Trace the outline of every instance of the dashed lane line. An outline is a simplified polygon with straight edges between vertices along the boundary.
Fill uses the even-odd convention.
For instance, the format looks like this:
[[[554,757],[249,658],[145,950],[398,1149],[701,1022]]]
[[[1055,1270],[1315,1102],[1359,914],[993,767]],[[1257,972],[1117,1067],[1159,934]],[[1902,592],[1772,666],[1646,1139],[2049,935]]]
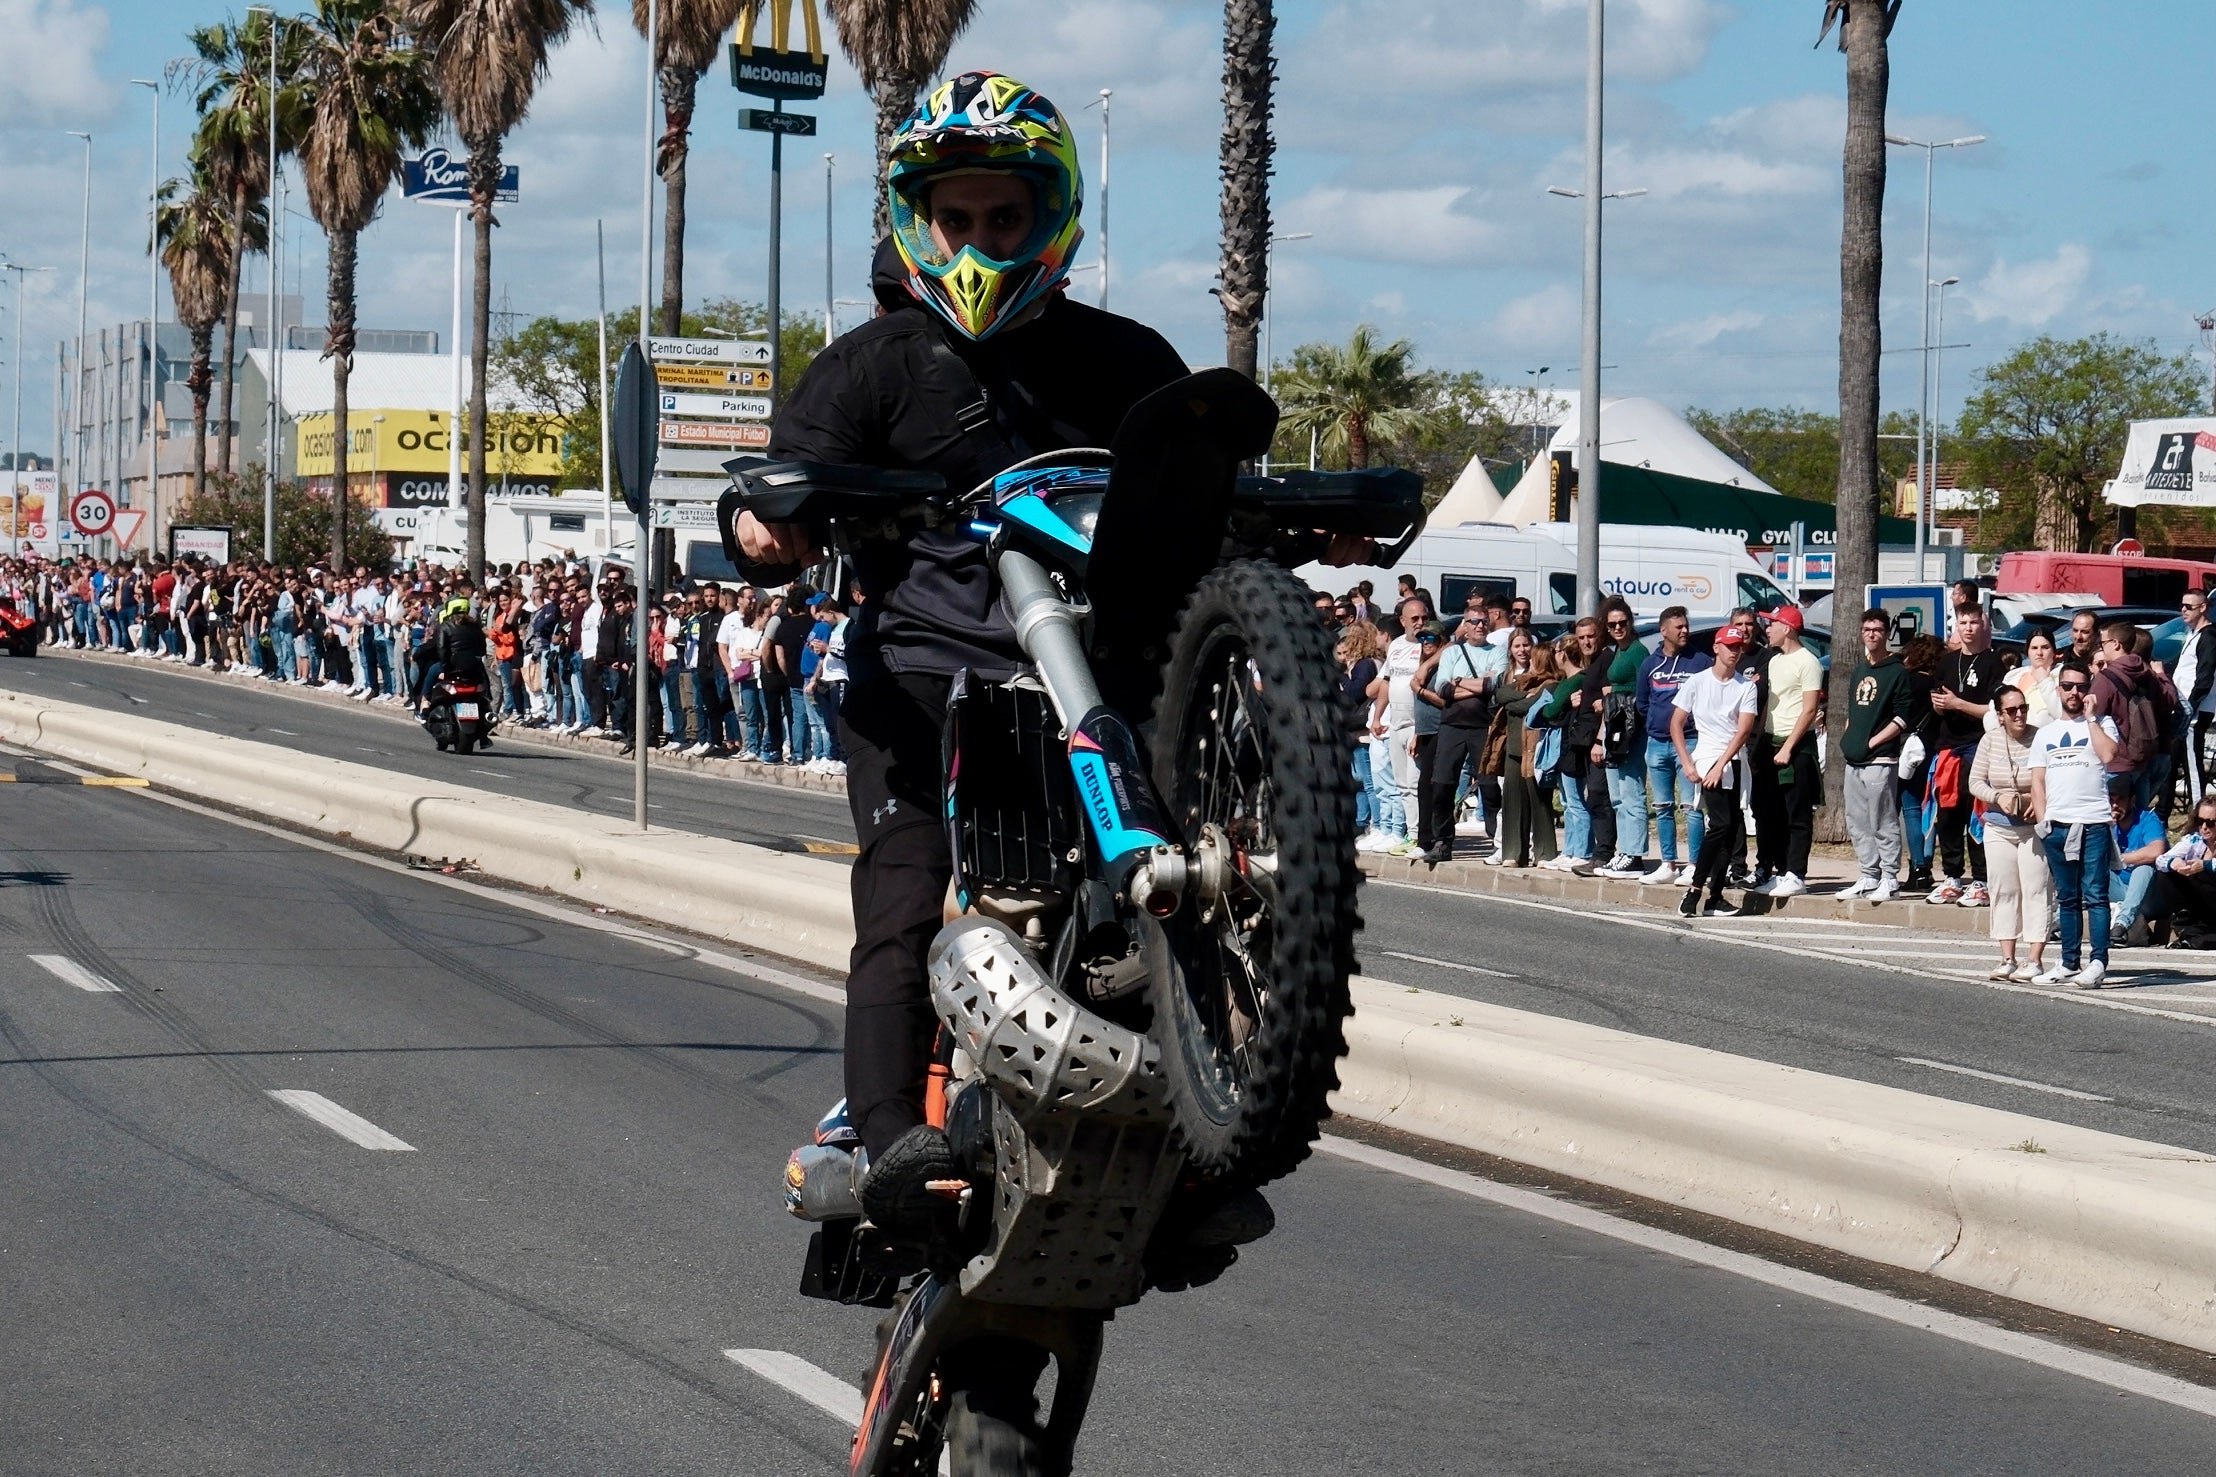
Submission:
[[[1394,950],[1378,950],[1381,955],[1427,966],[1503,979],[1517,979],[1521,977],[1511,972],[1476,965]]]
[[[416,1152],[412,1145],[318,1093],[299,1089],[272,1089],[267,1093],[273,1099],[363,1148],[391,1152]]]
[[[79,990],[91,993],[122,993],[121,987],[89,970],[67,956],[35,954],[28,956],[29,960],[65,983]]]
[[[2112,1097],[2011,1076],[1975,1068],[1912,1056],[1898,1056],[1897,1061],[1930,1069],[2087,1102],[2108,1103],[2115,1101]]]
[[[726,1358],[795,1395],[851,1429],[859,1426],[864,1400],[859,1389],[803,1358],[779,1349],[733,1348],[722,1351]]]

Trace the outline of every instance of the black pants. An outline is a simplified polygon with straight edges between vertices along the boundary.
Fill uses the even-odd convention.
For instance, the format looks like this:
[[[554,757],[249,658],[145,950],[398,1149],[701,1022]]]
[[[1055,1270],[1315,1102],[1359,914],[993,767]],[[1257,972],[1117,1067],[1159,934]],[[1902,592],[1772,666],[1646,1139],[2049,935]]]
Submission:
[[[1796,748],[1788,765],[1777,765],[1778,740],[1766,733],[1757,736],[1752,743],[1753,790],[1758,866],[1773,873],[1790,873],[1805,880],[1813,839],[1814,813],[1820,801],[1822,781],[1812,739],[1805,739]]]
[[[1443,723],[1431,754],[1429,776],[1422,795],[1426,824],[1437,843],[1451,848],[1454,840],[1456,799],[1465,768],[1472,767],[1481,759],[1488,729]],[[1496,800],[1491,813],[1497,828],[1499,810]],[[1495,795],[1498,791],[1498,780],[1491,782]]]
[[[942,821],[941,729],[949,680],[913,674],[850,684],[838,716],[850,806],[860,846],[851,877],[856,932],[847,984],[845,1080],[850,1117],[874,1158],[923,1118],[923,1101],[936,1020],[929,997],[925,955],[940,926],[952,869]]]
[[[1581,784],[1590,819],[1590,854],[1597,865],[1605,865],[1619,854],[1615,812],[1608,786],[1606,766],[1591,759],[1588,745],[1585,772]]]
[[[1735,771],[1747,761],[1743,755],[1726,768],[1723,784],[1713,788],[1703,788],[1700,795],[1705,828],[1702,843],[1696,862],[1692,888],[1697,891],[1705,887],[1712,896],[1721,896],[1729,867],[1741,854],[1745,844],[1745,828]]]
[[[1974,802],[1969,792],[1968,778],[1975,751],[1974,744],[1958,751],[1960,760],[1959,800],[1957,804],[1936,806],[1935,822],[1936,846],[1943,876],[1961,881],[1965,876],[1965,853],[1968,866],[1967,876],[1982,884],[1987,880],[1983,847],[1967,845],[1967,828]]]
[[[582,663],[582,676],[590,723],[594,728],[608,727],[609,685],[607,668],[596,659],[588,658]]]
[[[761,758],[766,763],[780,763],[784,756],[789,705],[788,698],[789,686],[783,682],[763,679],[759,687],[764,711]],[[798,743],[794,746],[797,755]]]
[[[2216,875],[2204,870],[2189,877],[2158,871],[2153,879],[2141,916],[2147,919],[2167,919],[2179,914],[2202,934],[2216,934]]]
[[[1431,792],[1434,762],[1438,747],[1438,738],[1435,733],[1418,735],[1415,739],[1415,756],[1417,768],[1417,781],[1415,794],[1416,828],[1416,843],[1420,851],[1431,851],[1437,838],[1434,808],[1426,802]],[[1451,827],[1445,833],[1451,842]]]

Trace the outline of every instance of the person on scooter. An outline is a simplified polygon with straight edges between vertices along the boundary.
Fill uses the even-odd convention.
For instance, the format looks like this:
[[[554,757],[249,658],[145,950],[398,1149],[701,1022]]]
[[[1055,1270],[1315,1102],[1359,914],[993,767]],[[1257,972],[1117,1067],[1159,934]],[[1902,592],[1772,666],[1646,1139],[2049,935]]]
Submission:
[[[1030,455],[1072,447],[1107,447],[1134,403],[1188,374],[1180,355],[1152,328],[1068,299],[1063,290],[1078,241],[1082,177],[1069,123],[1048,99],[1007,75],[972,71],[937,87],[891,143],[886,171],[895,273],[881,248],[876,289],[883,312],[823,350],[784,406],[771,433],[771,458],[938,472],[950,488],[969,489]],[[857,931],[847,984],[845,1080],[848,1118],[870,1158],[861,1200],[872,1221],[896,1233],[924,1234],[947,1203],[926,1188],[954,1173],[944,1133],[925,1124],[926,1077],[937,1023],[927,990],[926,951],[941,925],[952,865],[942,830],[941,726],[951,678],[965,667],[989,678],[1010,675],[1022,660],[982,548],[960,528],[922,530],[900,547],[862,548],[854,560],[864,599],[847,642],[849,683],[838,721],[859,852],[851,877]],[[822,529],[764,522],[742,514],[737,539],[762,583],[777,583],[823,556]],[[1268,1205],[1247,1190],[1209,1202],[1210,1216],[1233,1221],[1192,1235],[1222,1248],[1267,1232]]]
[[[440,621],[426,647],[426,661],[422,689],[427,707],[441,702],[436,686],[444,676],[456,682],[472,682],[482,687],[487,681],[485,662],[488,645],[483,626],[472,613],[469,598],[459,597],[449,600],[442,610]]]

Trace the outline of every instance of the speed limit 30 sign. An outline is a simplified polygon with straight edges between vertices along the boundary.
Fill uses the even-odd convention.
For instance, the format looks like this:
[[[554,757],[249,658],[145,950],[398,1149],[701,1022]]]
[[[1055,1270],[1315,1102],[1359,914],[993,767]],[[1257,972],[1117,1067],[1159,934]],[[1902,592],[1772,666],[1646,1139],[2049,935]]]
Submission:
[[[109,494],[97,489],[87,489],[73,496],[69,506],[69,516],[72,526],[84,537],[95,537],[109,532],[115,520],[116,504]]]

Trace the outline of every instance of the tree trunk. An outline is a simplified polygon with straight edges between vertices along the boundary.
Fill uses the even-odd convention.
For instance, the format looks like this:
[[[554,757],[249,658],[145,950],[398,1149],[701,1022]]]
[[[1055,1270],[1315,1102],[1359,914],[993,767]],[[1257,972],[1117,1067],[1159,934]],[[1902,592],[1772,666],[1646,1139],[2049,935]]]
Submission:
[[[1367,431],[1366,417],[1358,412],[1348,414],[1347,423],[1349,469],[1360,470],[1368,467],[1370,446]]]
[[[1225,320],[1227,365],[1252,379],[1257,377],[1258,331],[1267,289],[1267,260],[1271,223],[1269,187],[1273,150],[1272,117],[1274,0],[1225,0],[1224,123],[1220,164],[1222,243],[1220,297]]]
[[[196,504],[205,496],[207,472],[207,436],[210,393],[213,378],[211,365],[213,328],[212,323],[199,323],[190,326],[192,363],[186,384],[193,398],[193,440],[192,497]],[[158,548],[158,530],[151,530],[149,547]]]
[[[327,300],[328,328],[325,355],[333,364],[333,445],[334,467],[330,547],[333,573],[342,576],[347,567],[346,527],[351,485],[349,415],[349,389],[351,358],[355,345],[355,278],[358,234],[350,229],[328,233],[329,266]]]
[[[234,188],[231,215],[231,246],[225,306],[225,346],[220,407],[220,445],[218,455],[218,472],[228,476],[232,465],[232,426],[236,354],[235,341],[239,314],[242,265],[245,253],[243,232],[247,206],[247,191],[242,185]]]
[[[882,181],[892,142],[915,109],[919,86],[913,78],[888,76],[880,82],[875,95],[875,115],[877,179]],[[888,196],[881,187],[877,192],[873,222],[873,247],[891,234]]]
[[[499,136],[464,140],[470,151],[469,170],[475,233],[471,370],[468,435],[467,566],[472,585],[482,586],[485,561],[486,513],[487,377],[490,321],[493,203],[502,169]]]
[[[687,186],[688,137],[695,106],[697,85],[701,74],[682,68],[664,68],[660,75],[665,111],[665,133],[658,147],[658,168],[665,185],[664,259],[661,298],[661,332],[673,337],[681,335]]]
[[[1843,155],[1844,213],[1841,251],[1840,434],[1834,630],[1856,630],[1865,587],[1877,578],[1879,376],[1881,344],[1879,315],[1882,278],[1882,214],[1887,168],[1884,132],[1889,84],[1888,34],[1891,19],[1884,5],[1855,3],[1844,18],[1842,37],[1847,58],[1848,117]],[[1820,833],[1828,841],[1844,840],[1844,764],[1834,763],[1825,781],[1827,810]],[[1852,682],[1832,682],[1826,721],[1833,736],[1846,732]]]

